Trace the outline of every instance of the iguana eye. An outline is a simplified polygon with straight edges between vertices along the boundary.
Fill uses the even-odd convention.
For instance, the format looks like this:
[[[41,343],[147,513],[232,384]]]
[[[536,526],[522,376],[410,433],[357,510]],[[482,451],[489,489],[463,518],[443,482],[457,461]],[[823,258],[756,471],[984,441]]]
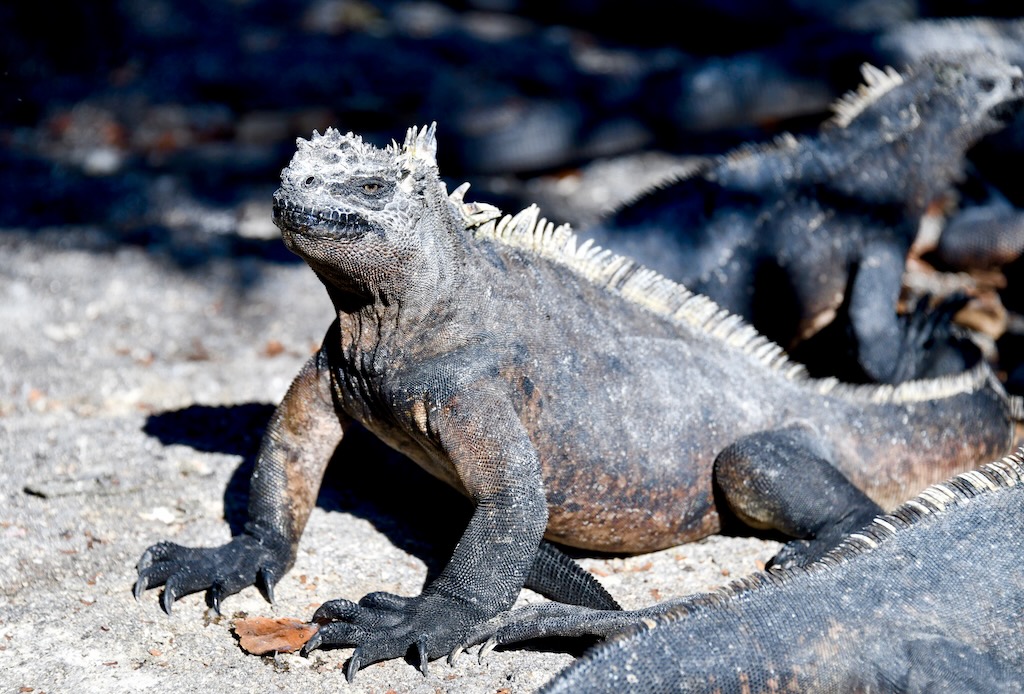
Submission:
[[[367,182],[362,184],[362,188],[365,193],[372,195],[378,193],[381,188],[380,184],[376,182]]]

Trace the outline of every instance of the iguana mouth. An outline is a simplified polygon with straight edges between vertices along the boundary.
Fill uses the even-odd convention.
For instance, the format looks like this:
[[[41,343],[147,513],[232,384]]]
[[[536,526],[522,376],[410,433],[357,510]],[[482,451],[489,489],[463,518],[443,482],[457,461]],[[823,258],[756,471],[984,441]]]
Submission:
[[[342,236],[350,238],[361,236],[369,231],[369,226],[364,218],[358,214],[341,212],[337,210],[325,211],[283,200],[275,196],[272,211],[273,222],[283,232],[300,234],[307,237],[326,239]]]
[[[1010,100],[1001,102],[992,107],[989,111],[989,116],[999,123],[1007,124],[1014,119],[1021,109],[1022,102],[1024,102],[1024,94],[1021,94]]]

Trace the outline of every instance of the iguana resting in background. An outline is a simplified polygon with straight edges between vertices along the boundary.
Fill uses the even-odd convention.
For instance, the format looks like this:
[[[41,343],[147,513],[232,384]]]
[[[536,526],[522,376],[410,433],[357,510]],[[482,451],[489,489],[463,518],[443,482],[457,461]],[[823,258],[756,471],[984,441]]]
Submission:
[[[846,538],[816,564],[749,576],[716,591],[628,612],[588,611],[547,602],[502,615],[475,632],[469,642],[485,641],[481,654],[499,644],[553,635],[617,637],[592,649],[543,688],[543,692],[782,692],[1024,692],[1024,571],[1024,461],[1018,453],[924,490],[919,496]]]
[[[289,248],[304,258],[325,285],[338,313],[319,350],[301,370],[269,424],[251,480],[249,519],[244,532],[222,547],[195,549],[164,542],[148,549],[140,560],[136,594],[164,583],[164,608],[186,593],[210,589],[214,602],[257,581],[269,590],[292,564],[327,461],[354,420],[473,501],[476,509],[447,566],[417,597],[373,593],[356,602],[328,601],[313,616],[325,623],[306,647],[354,645],[349,677],[364,663],[403,655],[416,646],[421,664],[449,652],[473,626],[510,607],[532,570],[543,537],[575,547],[639,553],[693,540],[720,530],[722,513],[733,513],[755,527],[774,527],[803,542],[789,546],[785,561],[813,558],[880,511],[929,484],[1007,451],[1022,404],[1009,398],[984,362],[958,376],[901,385],[851,387],[832,380],[812,380],[776,346],[708,300],[624,258],[578,242],[570,231],[539,219],[536,207],[506,218],[492,207],[464,202],[465,185],[449,196],[437,170],[435,130],[431,125],[382,150],[335,130],[301,141],[274,197],[274,218]]]
[[[896,311],[906,259],[926,208],[961,176],[965,152],[982,137],[999,129],[1024,98],[1021,70],[992,55],[979,53],[925,59],[901,73],[864,66],[864,86],[837,102],[834,116],[815,137],[783,137],[768,146],[749,146],[710,160],[681,178],[670,180],[625,204],[583,235],[632,257],[751,321],[760,332],[789,349],[818,332],[843,310],[852,329],[857,361],[870,381],[898,382],[920,375],[900,343],[905,339]]]

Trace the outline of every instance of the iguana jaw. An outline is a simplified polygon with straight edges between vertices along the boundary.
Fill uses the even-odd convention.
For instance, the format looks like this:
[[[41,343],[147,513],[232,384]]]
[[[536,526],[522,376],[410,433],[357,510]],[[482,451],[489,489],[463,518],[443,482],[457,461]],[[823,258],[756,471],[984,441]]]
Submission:
[[[1024,74],[1019,67],[995,62],[986,65],[987,54],[974,58],[973,70],[966,75],[965,79],[972,82],[962,88],[966,95],[961,97],[973,103],[973,110],[969,110],[969,120],[961,125],[969,134],[968,139],[972,142],[1002,127],[1014,117],[1024,103]]]
[[[303,237],[318,242],[344,238],[354,240],[368,233],[371,227],[364,218],[357,214],[336,210],[319,210],[288,199],[283,189],[279,189],[274,195],[273,210],[273,221],[281,231],[285,244],[294,252],[299,253]]]

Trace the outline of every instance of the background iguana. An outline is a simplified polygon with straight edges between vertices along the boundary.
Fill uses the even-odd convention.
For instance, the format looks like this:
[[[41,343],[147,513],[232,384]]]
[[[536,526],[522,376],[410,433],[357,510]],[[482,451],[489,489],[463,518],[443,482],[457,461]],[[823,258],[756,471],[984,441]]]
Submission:
[[[497,645],[544,636],[617,636],[586,653],[545,687],[543,692],[764,692],[787,691],[842,692],[1024,692],[1024,575],[1019,569],[1024,550],[1024,462],[1020,452],[932,487],[850,536],[815,564],[743,578],[717,591],[627,612],[585,611],[548,603],[512,611],[476,631],[471,642],[485,641],[481,654]]]
[[[327,601],[314,616],[325,623],[304,650],[326,645],[355,645],[348,676],[367,663],[419,650],[420,663],[449,652],[471,627],[510,607],[535,564],[541,537],[582,548],[643,553],[717,532],[728,509],[753,526],[776,528],[802,541],[789,547],[788,562],[818,555],[851,529],[925,485],[1008,450],[1020,403],[1009,399],[985,364],[954,377],[890,387],[849,387],[832,380],[811,380],[772,343],[710,301],[628,260],[577,241],[570,231],[539,219],[536,207],[507,218],[490,206],[465,203],[463,186],[449,196],[437,170],[435,130],[431,125],[382,150],[336,130],[301,141],[274,197],[274,217],[289,248],[304,258],[323,282],[338,313],[319,350],[302,369],[269,424],[251,480],[251,498],[245,531],[223,547],[196,549],[163,542],[143,553],[135,593],[163,583],[166,610],[182,594],[210,588],[214,601],[259,580],[268,592],[292,563],[326,463],[353,420],[470,498],[476,509],[447,566],[417,597],[373,593],[356,602]]]
[[[1021,69],[985,52],[923,59],[901,73],[864,66],[864,85],[835,104],[836,115],[812,137],[783,136],[769,146],[748,146],[704,162],[692,172],[658,186],[623,205],[583,235],[633,257],[747,319],[766,336],[791,349],[839,317],[851,329],[857,363],[870,381],[897,382],[922,375],[910,352],[900,345],[908,340],[895,312],[907,255],[928,205],[946,192],[961,175],[965,152],[984,136],[997,130],[1024,98]]]

